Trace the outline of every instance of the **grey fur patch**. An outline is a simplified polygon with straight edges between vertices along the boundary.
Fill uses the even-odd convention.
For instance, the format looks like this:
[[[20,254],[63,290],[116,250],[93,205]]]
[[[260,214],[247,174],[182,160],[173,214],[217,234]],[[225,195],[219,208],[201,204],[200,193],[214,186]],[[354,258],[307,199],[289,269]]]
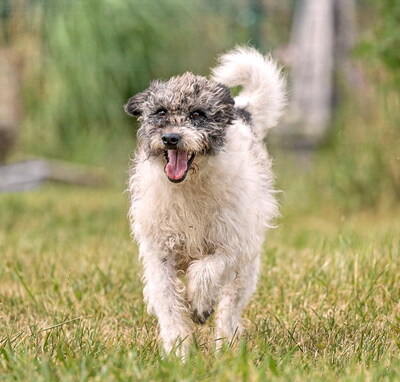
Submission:
[[[251,113],[247,110],[244,108],[236,108],[236,110],[238,117],[242,119],[243,121],[249,125],[253,124],[252,123],[252,120]]]
[[[138,131],[139,144],[145,149],[149,156],[162,154],[164,148],[161,138],[163,134],[175,132],[183,136],[178,148],[200,154],[214,154],[224,145],[227,126],[231,124],[235,116],[234,102],[229,89],[225,86],[202,77],[188,72],[180,76],[173,77],[166,82],[158,80],[151,83],[148,89],[130,98],[124,108],[128,114],[138,117],[141,125]]]

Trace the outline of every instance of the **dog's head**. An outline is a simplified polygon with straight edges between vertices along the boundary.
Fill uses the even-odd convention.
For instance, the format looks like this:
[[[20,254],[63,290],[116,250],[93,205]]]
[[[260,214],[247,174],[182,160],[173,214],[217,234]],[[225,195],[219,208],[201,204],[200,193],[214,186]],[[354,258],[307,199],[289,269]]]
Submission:
[[[228,88],[222,85],[191,73],[186,73],[181,76],[174,77],[166,82],[160,81],[155,81],[151,83],[148,89],[130,98],[125,106],[125,111],[130,115],[137,116],[141,124],[138,133],[139,143],[146,151],[149,156],[165,157],[165,172],[169,180],[175,183],[183,182],[196,156],[202,156],[215,155],[224,145],[227,126],[231,124],[234,117],[234,101]]]

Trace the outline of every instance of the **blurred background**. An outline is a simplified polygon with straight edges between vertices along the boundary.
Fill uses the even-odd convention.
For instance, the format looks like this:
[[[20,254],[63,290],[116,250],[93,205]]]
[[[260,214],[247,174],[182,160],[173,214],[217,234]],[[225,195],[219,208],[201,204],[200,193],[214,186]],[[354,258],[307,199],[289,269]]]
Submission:
[[[275,129],[266,140],[275,159],[278,187],[285,191],[283,204],[298,211],[323,208],[344,211],[391,208],[400,202],[400,1],[393,0],[148,0],[0,0],[0,181],[4,191],[30,188],[39,184],[35,179],[49,179],[97,187],[107,184],[124,189],[128,159],[134,151],[136,124],[124,114],[122,106],[131,95],[146,88],[152,79],[163,78],[189,70],[206,76],[216,63],[216,56],[238,44],[249,44],[273,55],[282,65],[289,81],[289,104],[281,126]]]

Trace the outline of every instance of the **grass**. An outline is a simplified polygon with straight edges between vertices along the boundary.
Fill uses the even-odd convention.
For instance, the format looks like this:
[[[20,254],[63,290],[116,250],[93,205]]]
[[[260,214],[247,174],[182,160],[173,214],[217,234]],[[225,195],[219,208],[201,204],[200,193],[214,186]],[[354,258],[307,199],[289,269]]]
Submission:
[[[162,359],[159,354],[155,319],[147,315],[142,301],[140,271],[135,247],[130,238],[126,216],[127,198],[120,189],[90,190],[49,185],[37,192],[1,196],[0,203],[0,380],[62,381],[145,380],[192,381],[196,380],[303,381],[394,381],[400,379],[400,304],[400,230],[399,211],[383,212],[361,212],[346,217],[333,210],[300,213],[291,205],[294,196],[289,189],[279,229],[270,231],[263,255],[263,268],[258,290],[245,313],[246,336],[218,355],[213,351],[211,324],[196,331],[196,347],[185,366],[173,357]]]

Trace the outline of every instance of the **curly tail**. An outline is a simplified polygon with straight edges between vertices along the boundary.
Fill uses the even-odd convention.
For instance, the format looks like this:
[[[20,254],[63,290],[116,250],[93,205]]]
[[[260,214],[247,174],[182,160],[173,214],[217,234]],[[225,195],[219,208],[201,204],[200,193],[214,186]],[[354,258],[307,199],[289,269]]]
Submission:
[[[242,86],[242,90],[235,99],[235,105],[239,108],[243,108],[251,113],[252,119],[257,135],[260,139],[264,138],[268,129],[276,125],[285,105],[286,98],[285,89],[285,80],[278,65],[269,57],[265,57],[253,48],[247,47],[238,47],[228,53],[223,55],[219,59],[220,65],[212,70],[212,77],[214,81],[221,83],[229,87]]]

